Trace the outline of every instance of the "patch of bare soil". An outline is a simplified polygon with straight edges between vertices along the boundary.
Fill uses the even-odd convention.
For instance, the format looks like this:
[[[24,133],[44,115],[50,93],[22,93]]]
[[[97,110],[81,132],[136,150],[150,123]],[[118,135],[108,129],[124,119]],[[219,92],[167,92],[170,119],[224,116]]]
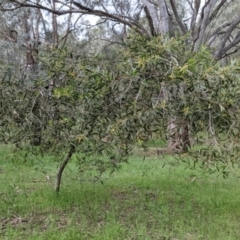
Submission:
[[[23,218],[19,216],[12,215],[12,216],[1,220],[1,224],[0,227],[1,231],[4,231],[6,228],[11,227],[15,228],[20,227],[24,230],[25,230],[27,225],[29,221],[29,219],[25,218]]]
[[[28,234],[32,231],[37,228],[41,230],[43,233],[43,231],[47,231],[49,227],[53,224],[52,220],[49,216],[53,214],[57,216],[54,220],[54,224],[58,229],[62,229],[68,226],[69,224],[68,219],[65,213],[63,212],[43,212],[39,213],[35,213],[25,217],[18,216],[12,215],[10,217],[6,218],[0,220],[0,234],[4,235],[7,229],[12,228],[17,229],[21,231],[23,231],[27,234]]]
[[[154,148],[150,147],[152,148],[142,149],[135,149],[133,153],[135,153],[133,154],[137,156],[150,157],[160,157],[165,155],[172,154],[174,153],[173,149],[167,148],[169,147],[161,148]]]

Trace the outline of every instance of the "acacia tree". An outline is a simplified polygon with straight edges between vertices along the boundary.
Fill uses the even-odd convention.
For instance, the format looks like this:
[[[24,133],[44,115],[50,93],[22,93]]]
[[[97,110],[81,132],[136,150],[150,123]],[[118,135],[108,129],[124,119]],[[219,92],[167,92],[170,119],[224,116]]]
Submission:
[[[48,46],[38,53],[38,70],[36,75],[31,74],[31,81],[26,81],[26,75],[22,70],[17,75],[10,64],[1,65],[1,112],[4,117],[1,120],[1,142],[18,143],[19,148],[26,148],[37,153],[49,152],[58,156],[62,156],[62,160],[57,177],[56,191],[59,191],[62,172],[74,153],[78,152],[82,154],[79,164],[85,164],[96,167],[100,173],[109,168],[115,169],[122,162],[126,160],[132,146],[137,143],[141,145],[152,132],[161,133],[162,127],[168,127],[166,123],[170,121],[171,130],[181,125],[182,132],[174,130],[171,137],[175,148],[184,149],[189,145],[188,125],[195,135],[207,128],[208,142],[214,145],[220,153],[216,152],[207,153],[203,151],[205,157],[203,162],[209,164],[209,158],[215,154],[218,160],[220,155],[226,156],[239,133],[235,130],[239,125],[237,118],[239,114],[236,108],[238,104],[238,80],[237,64],[233,64],[222,69],[216,61],[229,53],[226,47],[227,41],[221,51],[221,57],[213,59],[210,54],[217,57],[218,45],[213,43],[208,44],[208,40],[217,39],[220,30],[215,33],[214,38],[207,38],[215,25],[210,19],[215,19],[221,9],[231,3],[223,1],[219,4],[208,0],[201,10],[199,1],[193,1],[191,23],[184,23],[185,14],[179,13],[181,5],[177,5],[175,1],[168,2],[160,1],[156,3],[148,1],[137,2],[133,4],[123,1],[108,10],[107,5],[108,1],[99,2],[92,6],[73,1],[69,3],[59,3],[52,7],[45,4],[41,5],[41,0],[35,4],[26,2],[11,2],[4,6],[6,11],[19,7],[29,7],[35,9],[44,9],[55,15],[70,14],[95,15],[100,17],[104,20],[111,20],[113,29],[123,41],[126,48],[118,48],[117,59],[110,59],[105,56],[86,57],[74,44],[71,49],[52,45]],[[41,132],[41,140],[36,147],[29,146],[29,142],[35,136],[37,132]],[[221,139],[221,131],[230,135],[228,143],[218,144]],[[235,25],[230,24],[224,27],[232,34],[236,33]],[[115,28],[114,22],[122,24],[122,28]],[[168,37],[181,34],[185,36],[178,38]],[[233,49],[237,49],[237,43],[231,45]],[[53,39],[58,39],[60,34],[55,34]],[[207,45],[210,50],[200,46]],[[238,153],[238,146],[234,147]]]
[[[224,19],[223,15],[230,9],[237,7],[237,2],[232,0],[231,1],[223,0],[219,1],[215,0],[202,1],[200,0],[180,1],[170,0],[168,1],[164,0],[152,1],[148,0],[134,1],[123,0],[115,2],[110,0],[104,1],[101,0],[93,3],[88,1],[56,1],[49,3],[38,0],[21,2],[16,0],[10,0],[7,5],[2,5],[2,9],[6,11],[27,7],[46,10],[54,15],[52,16],[69,14],[81,16],[98,16],[104,22],[109,20],[113,32],[116,32],[122,41],[127,33],[127,29],[134,28],[139,34],[150,38],[162,34],[166,36],[187,35],[186,44],[194,51],[199,51],[202,46],[207,46],[217,62],[238,51],[240,39],[239,34],[238,27],[240,23],[240,17],[236,14],[227,15],[230,17]],[[187,149],[190,142],[187,130],[187,122],[183,119],[177,119],[175,118],[169,119],[170,141],[170,147]],[[187,136],[185,141],[178,131],[184,131],[183,135]]]
[[[42,154],[49,153],[57,157],[61,162],[57,175],[56,192],[60,189],[61,177],[64,169],[73,155],[77,153],[80,169],[93,168],[97,169],[100,174],[109,169],[113,170],[119,167],[121,163],[126,161],[134,145],[143,146],[151,133],[162,134],[162,127],[166,126],[168,117],[175,116],[187,120],[194,134],[207,130],[208,145],[213,147],[192,151],[194,157],[204,156],[202,161],[203,165],[211,165],[214,160],[219,161],[219,157],[231,153],[231,163],[236,160],[231,151],[233,146],[235,153],[239,154],[239,146],[235,143],[239,135],[239,112],[237,108],[239,101],[239,81],[238,64],[234,63],[224,68],[214,62],[207,50],[203,48],[196,53],[186,49],[185,39],[166,41],[165,37],[144,38],[138,34],[131,33],[127,41],[128,50],[118,49],[118,61],[109,60],[103,56],[86,57],[74,49],[60,48],[53,48],[39,54],[39,73],[29,85],[25,75],[15,75],[14,66],[6,64],[1,66],[0,79],[1,108],[0,112],[3,117],[0,120],[0,141],[6,143],[15,143],[19,148],[35,154]],[[41,132],[41,142],[36,146],[29,145],[34,134],[36,121]],[[50,98],[45,84],[51,79],[56,83]],[[222,137],[227,134],[227,141]],[[37,113],[35,102],[38,102]]]

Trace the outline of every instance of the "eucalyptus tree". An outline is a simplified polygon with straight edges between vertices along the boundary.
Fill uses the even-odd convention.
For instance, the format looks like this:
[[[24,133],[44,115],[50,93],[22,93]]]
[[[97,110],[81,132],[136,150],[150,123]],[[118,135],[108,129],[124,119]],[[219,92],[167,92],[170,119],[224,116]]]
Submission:
[[[199,50],[202,45],[212,46],[212,40],[221,35],[220,43],[213,48],[213,54],[217,60],[224,58],[229,51],[237,47],[240,41],[237,30],[240,20],[238,14],[232,14],[226,19],[223,17],[226,12],[233,9],[238,6],[237,1],[231,0],[223,0],[219,1],[215,0],[209,0],[203,1],[199,0],[179,1],[171,0],[167,1],[163,0],[154,1],[144,0],[129,1],[127,0],[115,1],[111,0],[87,1],[55,1],[51,2],[38,0],[32,1],[26,1],[22,2],[17,0],[11,0],[1,6],[3,11],[11,11],[15,9],[27,7],[41,9],[53,13],[54,19],[56,15],[63,16],[61,15],[72,14],[78,16],[97,16],[105,21],[110,20],[116,25],[120,24],[125,28],[133,28],[141,34],[151,37],[160,34],[170,34],[173,22],[177,23],[178,32],[182,34],[190,33],[190,37],[188,42],[194,50]],[[218,19],[223,19],[220,26],[215,24]],[[228,42],[231,37],[232,41]]]

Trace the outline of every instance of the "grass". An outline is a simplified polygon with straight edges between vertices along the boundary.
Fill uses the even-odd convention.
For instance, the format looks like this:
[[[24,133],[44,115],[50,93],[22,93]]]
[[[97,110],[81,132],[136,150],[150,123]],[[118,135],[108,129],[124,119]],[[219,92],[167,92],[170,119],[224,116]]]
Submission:
[[[96,239],[102,240],[119,239],[145,240],[149,239],[172,240],[218,239],[227,240],[240,238],[239,222],[240,218],[240,195],[239,180],[233,177],[225,180],[215,175],[208,175],[196,170],[185,169],[185,165],[167,165],[163,168],[164,160],[159,157],[148,157],[144,160],[140,157],[132,157],[129,164],[123,166],[121,170],[110,175],[106,173],[103,177],[103,184],[99,182],[84,181],[78,172],[76,165],[72,163],[67,168],[63,177],[63,183],[60,194],[56,195],[53,189],[55,178],[56,164],[47,159],[42,160],[33,158],[30,162],[23,163],[10,155],[9,149],[1,149],[0,158],[0,235],[3,240],[11,239],[16,240],[20,239],[45,240],[55,239],[59,240]],[[88,179],[88,173],[84,178]],[[170,155],[167,160],[171,160]]]

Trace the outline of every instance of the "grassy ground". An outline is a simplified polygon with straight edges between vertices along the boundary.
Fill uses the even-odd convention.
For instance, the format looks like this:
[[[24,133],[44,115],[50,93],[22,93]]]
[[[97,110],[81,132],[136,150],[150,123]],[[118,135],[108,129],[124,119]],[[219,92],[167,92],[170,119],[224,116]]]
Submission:
[[[206,175],[198,171],[186,170],[184,165],[176,166],[167,165],[163,167],[164,161],[160,157],[148,157],[144,160],[140,157],[132,157],[129,164],[111,176],[107,174],[103,176],[103,183],[84,181],[79,175],[76,167],[73,163],[68,167],[64,175],[62,188],[59,197],[53,191],[56,163],[49,163],[48,159],[43,160],[35,159],[24,164],[16,159],[12,158],[7,149],[2,149],[0,155],[0,235],[2,240],[11,239],[16,240],[25,239],[48,240],[55,239],[59,240],[96,239],[102,240],[119,239],[139,240],[154,239],[166,240],[195,239],[211,240],[220,239],[224,240],[240,239],[240,195],[239,180],[232,178],[225,180],[215,175]]]

